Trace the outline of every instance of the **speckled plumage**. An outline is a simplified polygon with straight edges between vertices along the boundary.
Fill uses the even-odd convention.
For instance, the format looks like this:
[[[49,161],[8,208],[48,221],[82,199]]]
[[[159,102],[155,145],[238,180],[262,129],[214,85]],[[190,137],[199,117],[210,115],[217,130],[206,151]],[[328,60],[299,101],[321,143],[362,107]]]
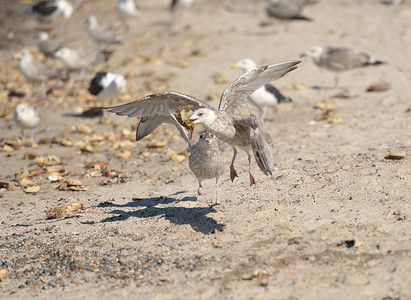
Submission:
[[[225,169],[224,154],[227,149],[227,145],[219,140],[215,135],[206,132],[201,134],[197,143],[192,146],[190,150],[189,163],[190,169],[196,177],[199,183],[198,194],[202,194],[202,181],[205,179],[216,179],[216,203],[218,203],[218,183],[219,177],[223,174]]]

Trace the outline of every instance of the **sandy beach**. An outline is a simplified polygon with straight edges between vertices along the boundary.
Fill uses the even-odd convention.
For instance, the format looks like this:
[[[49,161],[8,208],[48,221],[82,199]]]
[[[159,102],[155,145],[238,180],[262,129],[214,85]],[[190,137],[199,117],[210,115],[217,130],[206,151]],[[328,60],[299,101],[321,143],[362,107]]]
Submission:
[[[169,1],[138,1],[142,16],[124,22],[115,9],[116,1],[84,0],[69,19],[58,18],[53,26],[22,11],[29,1],[5,1],[2,5],[3,27],[0,57],[0,299],[379,299],[411,299],[411,60],[411,4],[406,1],[400,5],[385,5],[378,1],[323,0],[303,8],[312,21],[280,21],[266,17],[264,0],[197,0],[193,7],[169,13]],[[216,107],[224,88],[243,73],[229,66],[244,58],[251,58],[260,66],[287,60],[303,59],[298,68],[272,84],[294,100],[269,110],[265,124],[275,145],[273,176],[265,176],[253,161],[257,185],[249,187],[247,154],[240,151],[236,165],[239,176],[232,183],[228,176],[232,150],[226,154],[227,168],[220,181],[220,204],[215,206],[215,181],[207,180],[203,183],[205,195],[197,196],[198,183],[188,166],[188,147],[175,127],[165,124],[139,142],[134,141],[138,119],[110,115],[107,119],[81,116],[86,107],[100,106],[99,101],[86,90],[96,71],[114,71],[127,76],[127,90],[111,104],[120,104],[157,92],[171,90],[194,96]],[[106,64],[89,69],[80,83],[51,80],[47,83],[48,99],[40,99],[40,84],[34,85],[34,96],[27,99],[20,98],[31,86],[20,72],[13,54],[26,48],[39,60],[45,59],[37,48],[36,32],[43,30],[69,47],[97,48],[86,32],[86,18],[95,14],[100,24],[123,36],[123,44],[109,47],[114,52]],[[334,89],[334,73],[317,67],[309,57],[300,58],[301,53],[315,45],[346,47],[371,54],[386,64],[350,70],[340,74],[340,89]],[[24,142],[13,118],[13,110],[19,102],[38,105],[42,119],[33,142],[27,129]],[[72,216],[47,219],[49,210],[74,203],[84,204]],[[259,114],[251,104],[239,109],[238,115]],[[50,65],[63,67],[59,60],[49,60]]]

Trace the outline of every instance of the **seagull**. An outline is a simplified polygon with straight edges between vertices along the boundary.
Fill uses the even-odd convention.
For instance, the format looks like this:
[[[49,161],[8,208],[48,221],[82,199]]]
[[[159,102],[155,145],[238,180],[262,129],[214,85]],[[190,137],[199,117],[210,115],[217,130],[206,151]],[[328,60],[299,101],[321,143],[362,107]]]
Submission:
[[[202,132],[197,143],[190,147],[189,166],[190,169],[196,177],[199,184],[198,191],[198,195],[204,195],[202,184],[203,179],[211,179],[215,178],[216,194],[216,199],[215,203],[219,205],[218,194],[218,184],[219,178],[224,172],[225,167],[224,156],[228,146],[217,138],[215,135],[207,132]]]
[[[187,7],[185,8],[192,6],[195,1],[196,0],[172,0],[170,7],[171,10],[175,10],[178,7]]]
[[[359,67],[363,67],[368,66],[384,64],[384,62],[377,60],[370,55],[365,53],[356,51],[348,48],[330,47],[325,47],[315,46],[305,51],[305,52],[300,55],[302,57],[306,56],[310,56],[313,58],[313,62],[318,66],[327,70],[335,72],[335,84],[334,88],[337,89],[338,88],[339,80],[338,76],[339,72]]]
[[[61,48],[61,44],[54,40],[50,39],[48,34],[42,31],[38,33],[38,46],[40,51],[44,54],[46,58],[54,58],[55,52],[59,49]]]
[[[291,3],[286,0],[267,0],[266,12],[269,17],[274,18],[286,20],[302,20],[311,21],[311,19],[307,17],[302,15],[303,6],[297,4]]]
[[[106,60],[104,53],[83,48],[73,48],[61,47],[54,55],[61,60],[66,66],[70,70],[82,70],[87,69],[93,66],[104,63]]]
[[[110,44],[117,44],[122,43],[122,37],[116,34],[109,30],[99,26],[97,20],[98,19],[94,16],[90,16],[87,20],[87,25],[88,25],[87,29],[90,36],[96,43],[100,45],[103,44],[109,45]]]
[[[59,58],[65,65],[70,71],[80,70],[80,73],[74,81],[80,81],[84,74],[85,70],[97,65],[102,64],[107,61],[107,59],[103,52],[90,50],[83,48],[73,48],[62,47],[55,53],[55,57]]]
[[[140,14],[140,12],[139,8],[134,0],[119,0],[117,3],[117,10],[122,14],[126,16],[130,16],[136,18],[138,18]]]
[[[23,139],[24,139],[24,130],[27,129],[32,129],[32,137],[34,140],[34,136],[36,128],[39,125],[40,121],[40,117],[38,112],[37,105],[28,106],[22,103],[21,103],[16,106],[16,107],[14,111],[14,120],[17,124],[20,127]]]
[[[253,114],[248,118],[241,118],[234,115],[234,111],[245,102],[247,97],[267,82],[277,79],[297,68],[296,65],[301,61],[286,61],[274,65],[264,66],[246,73],[230,84],[224,91],[221,97],[218,111],[207,103],[190,96],[175,92],[166,92],[153,94],[125,104],[111,107],[104,107],[110,112],[131,117],[142,116],[137,131],[137,140],[152,132],[163,122],[176,123],[175,110],[182,107],[189,107],[194,113],[188,120],[196,124],[202,124],[206,127],[206,131],[213,134],[219,139],[233,147],[234,154],[230,169],[230,177],[232,181],[238,176],[233,164],[237,154],[236,146],[248,153],[249,163],[250,186],[256,183],[251,168],[251,157],[249,153],[252,149],[259,168],[267,175],[272,173],[273,156],[270,148],[272,144],[269,134],[260,121]]]
[[[46,83],[49,79],[58,78],[62,80],[68,80],[68,75],[62,70],[51,68],[39,61],[35,61],[31,53],[26,50],[23,50],[14,55],[15,58],[19,59],[19,68],[21,72],[29,82],[41,82],[42,86],[42,96],[46,99]],[[26,96],[26,98],[32,96],[32,90],[30,90],[29,95]]]
[[[271,84],[267,83],[262,87],[258,89],[248,97],[249,101],[259,108],[260,112],[260,119],[263,124],[268,108],[269,107],[276,107],[279,103],[288,102],[292,102],[292,99],[283,95],[280,91]],[[250,59],[244,59],[231,66],[233,68],[241,68],[245,72],[247,72],[257,68],[255,62]]]
[[[95,76],[91,81],[88,90],[92,95],[96,95],[104,107],[105,99],[110,99],[124,92],[125,88],[126,88],[127,82],[124,76],[120,74],[112,72],[97,72]],[[106,110],[103,111],[106,113]]]
[[[70,18],[73,12],[73,7],[68,1],[64,0],[53,0],[49,1],[41,1],[33,5],[28,9],[32,13],[36,13],[39,15],[44,17],[49,16],[54,20],[58,15],[62,14],[64,18],[68,19],[69,18]]]

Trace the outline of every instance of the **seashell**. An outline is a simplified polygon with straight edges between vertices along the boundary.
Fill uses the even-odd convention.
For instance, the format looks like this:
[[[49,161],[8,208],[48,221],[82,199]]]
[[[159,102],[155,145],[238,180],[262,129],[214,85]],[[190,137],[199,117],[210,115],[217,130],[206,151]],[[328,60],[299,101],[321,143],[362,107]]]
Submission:
[[[6,144],[5,144],[2,149],[2,152],[10,152],[14,151],[14,148]]]
[[[116,158],[127,159],[131,158],[131,153],[130,151],[126,149],[124,149],[117,151],[115,154],[115,156]]]
[[[151,142],[148,144],[147,145],[148,148],[160,148],[165,146],[169,143],[166,141],[159,141],[153,140],[155,141]]]
[[[87,191],[88,189],[88,187],[84,186],[69,186],[68,188],[69,190],[78,191]]]
[[[18,185],[22,187],[29,185],[34,185],[38,182],[36,182],[32,180],[27,177],[26,177],[24,178],[23,178],[18,181]]]
[[[27,193],[36,193],[40,191],[40,186],[39,186],[35,184],[32,184],[25,186],[23,189],[24,192]]]
[[[106,168],[108,164],[108,162],[100,161],[95,161],[97,162],[92,162],[87,164],[86,167],[89,168],[93,168],[98,170],[102,170]]]
[[[321,110],[330,111],[334,110],[334,105],[332,101],[333,100],[327,99],[319,101],[318,101],[314,104],[314,108],[321,109]]]
[[[377,82],[372,84],[368,87],[366,91],[369,92],[379,92],[386,91],[392,89],[391,85],[387,82],[383,80],[381,80]]]
[[[67,178],[66,177],[65,182],[68,186],[80,186],[84,184],[80,181],[80,180],[72,178]]]
[[[386,159],[399,160],[404,158],[406,153],[405,151],[401,151],[397,152],[391,152],[384,158]]]
[[[28,152],[24,153],[24,159],[30,160],[34,159],[39,156],[39,154],[34,152]]]

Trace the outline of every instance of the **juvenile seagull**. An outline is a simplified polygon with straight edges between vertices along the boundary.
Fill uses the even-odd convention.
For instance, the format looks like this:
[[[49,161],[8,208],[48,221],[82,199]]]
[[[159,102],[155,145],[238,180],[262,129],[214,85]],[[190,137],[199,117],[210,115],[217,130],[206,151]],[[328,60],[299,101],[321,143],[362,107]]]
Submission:
[[[50,79],[55,78],[59,78],[63,80],[66,80],[68,76],[63,70],[54,69],[49,67],[43,63],[34,60],[32,54],[26,50],[22,50],[13,57],[20,59],[19,60],[19,68],[22,73],[29,82],[41,82],[42,88],[42,96],[46,99],[46,82]],[[32,94],[32,90],[30,90],[29,95],[25,97],[30,97]]]
[[[32,137],[34,140],[34,136],[36,128],[39,125],[40,121],[40,117],[36,105],[30,106],[28,106],[22,103],[21,103],[16,106],[14,113],[14,120],[19,127],[20,127],[23,139],[24,139],[24,130],[27,129],[32,129]]]
[[[225,167],[224,154],[228,148],[226,144],[222,142],[214,135],[207,132],[202,132],[197,143],[190,147],[189,166],[191,171],[193,172],[197,179],[199,184],[198,191],[198,195],[204,195],[202,184],[203,179],[211,179],[215,178],[216,192],[216,204],[219,204],[218,195],[218,182],[219,178],[224,172]]]
[[[350,48],[324,47],[316,46],[309,49],[300,55],[302,57],[306,56],[310,56],[313,58],[313,62],[318,66],[325,69],[335,72],[335,84],[334,88],[337,89],[338,88],[339,80],[338,76],[339,72],[359,67],[363,67],[368,66],[384,64],[384,62],[377,60],[368,54],[349,49]]]
[[[280,91],[271,84],[267,83],[262,87],[258,89],[248,97],[249,101],[255,105],[260,111],[260,119],[263,124],[265,117],[269,107],[276,107],[279,103],[286,102],[292,102],[292,99],[283,95]],[[231,66],[233,68],[241,68],[244,72],[244,73],[252,70],[257,68],[255,62],[250,59],[244,59]]]
[[[87,26],[88,33],[93,40],[99,45],[103,44],[107,45],[112,44],[117,44],[122,43],[122,37],[116,34],[109,30],[99,26],[97,20],[96,16],[91,16],[87,19],[87,23],[88,27]]]
[[[54,58],[55,52],[59,49],[61,48],[61,44],[54,40],[50,39],[48,34],[45,32],[41,31],[38,35],[38,46],[40,51],[44,54],[46,58]]]
[[[280,19],[289,20],[302,20],[311,21],[311,19],[307,17],[302,15],[303,6],[299,5],[295,3],[291,3],[286,0],[267,0],[266,12],[269,17]]]
[[[111,99],[116,96],[124,92],[125,88],[126,88],[127,82],[124,76],[120,74],[112,72],[97,72],[95,76],[91,81],[88,90],[92,95],[96,95],[102,104],[103,107],[106,99]],[[107,113],[104,109],[104,115]]]
[[[117,3],[117,9],[120,13],[124,15],[129,16],[136,18],[139,17],[140,13],[140,12],[139,8],[134,0],[119,0]]]
[[[41,1],[33,5],[29,8],[29,11],[33,13],[37,13],[39,15],[44,17],[49,16],[54,20],[58,15],[62,14],[66,19],[70,18],[73,12],[73,7],[68,1],[64,0],[52,0],[50,1]]]
[[[218,111],[206,103],[191,96],[173,92],[157,93],[122,105],[105,108],[111,112],[132,117],[142,116],[137,131],[137,139],[150,133],[163,122],[176,122],[175,111],[180,107],[190,107],[195,113],[188,119],[197,124],[203,124],[208,131],[224,142],[232,146],[234,154],[230,169],[230,177],[232,181],[238,175],[234,167],[234,163],[237,153],[236,146],[247,152],[249,159],[249,165],[250,185],[255,184],[255,180],[251,170],[251,157],[248,151],[253,150],[257,163],[262,171],[266,174],[272,174],[273,157],[270,148],[271,144],[271,138],[261,122],[253,114],[248,118],[241,118],[234,115],[235,110],[246,101],[247,97],[266,83],[278,79],[294,69],[300,61],[289,61],[267,66],[264,66],[246,73],[230,84],[224,91],[221,97]]]

